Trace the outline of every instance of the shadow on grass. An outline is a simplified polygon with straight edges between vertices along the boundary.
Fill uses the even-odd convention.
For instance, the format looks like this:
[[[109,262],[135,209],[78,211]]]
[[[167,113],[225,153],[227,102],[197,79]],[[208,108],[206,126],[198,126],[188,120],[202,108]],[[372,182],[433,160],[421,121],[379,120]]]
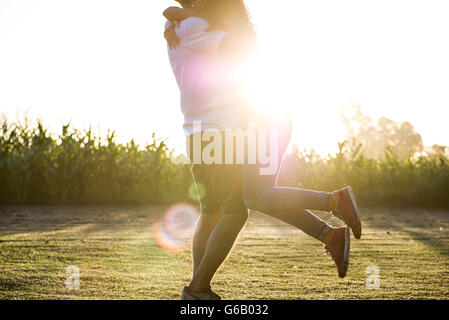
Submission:
[[[402,233],[414,240],[422,243],[436,252],[443,257],[449,258],[449,240],[448,236],[449,224],[449,214],[440,209],[402,209],[370,208],[361,218],[367,221],[362,220],[366,226],[385,231],[385,236],[389,237],[391,233]]]
[[[90,240],[103,241],[112,241],[134,239],[140,233],[149,230],[152,224],[159,220],[167,207],[135,206],[91,206],[87,207],[75,206],[53,207],[40,206],[10,207],[0,207],[0,238],[0,242],[43,241],[44,243],[53,239],[60,241],[86,241]],[[388,237],[390,232],[403,233],[431,248],[447,259],[449,255],[449,243],[448,239],[449,221],[449,214],[442,210],[370,208],[362,211],[362,221],[365,226],[385,231],[385,236]],[[276,229],[283,229],[288,224],[278,223],[276,219],[259,214],[255,218],[272,220],[271,226]],[[333,224],[341,224],[333,219],[330,214],[317,212],[317,215]],[[256,219],[252,219],[251,223],[257,223]]]
[[[10,207],[6,206],[0,208],[0,242],[33,240],[38,241],[49,241],[53,238],[57,238],[58,241],[72,241],[89,239],[93,235],[104,235],[103,240],[111,239],[111,235],[128,228],[131,229],[140,223],[144,226],[150,227],[153,222],[160,218],[165,209],[164,207],[135,206],[123,207],[89,206],[91,207],[73,206],[49,207],[42,206],[29,207],[31,206],[17,207]],[[101,237],[96,236],[95,240],[101,240]]]

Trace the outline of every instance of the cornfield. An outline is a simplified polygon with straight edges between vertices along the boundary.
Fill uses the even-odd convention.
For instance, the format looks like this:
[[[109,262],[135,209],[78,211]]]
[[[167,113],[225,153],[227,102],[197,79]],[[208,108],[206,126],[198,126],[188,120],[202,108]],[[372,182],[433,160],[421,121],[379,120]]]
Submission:
[[[396,155],[391,148],[386,148],[384,156],[381,160],[370,159],[364,156],[362,144],[349,146],[346,141],[338,144],[338,153],[334,156],[323,157],[313,152],[299,152],[297,147],[293,147],[292,152],[285,157],[281,172],[280,183],[301,188],[331,191],[347,185],[352,186],[359,202],[365,205],[382,206],[386,205],[393,206],[418,206],[449,207],[449,159],[446,153],[439,152],[413,157],[402,158]]]
[[[105,139],[95,136],[90,129],[82,132],[64,124],[61,132],[57,137],[53,137],[39,120],[34,128],[28,124],[10,123],[3,119],[0,135],[0,203],[5,204],[129,204],[152,203],[169,203],[180,199],[179,195],[186,194],[191,178],[189,171],[169,160],[172,154],[167,145],[153,134],[153,141],[142,149],[132,140],[124,145],[115,142],[115,133],[109,131]]]
[[[50,134],[48,129],[38,120],[36,127],[26,123],[9,122],[4,118],[1,123],[0,142],[0,204],[164,204],[189,200],[189,189],[193,182],[188,165],[176,164],[171,160],[175,152],[153,133],[152,142],[142,147],[131,141],[125,144],[117,143],[114,131],[109,131],[105,138],[94,135],[91,129],[82,131],[74,129],[67,123],[58,135]],[[446,154],[438,152],[416,157],[400,158],[390,149],[386,149],[384,157],[378,161],[365,157],[362,146],[350,146],[346,143],[340,143],[336,155],[321,156],[311,151],[299,151],[295,145],[285,157],[279,181],[282,185],[330,191],[349,185],[353,187],[360,203],[367,205],[424,206],[449,207],[449,160]]]

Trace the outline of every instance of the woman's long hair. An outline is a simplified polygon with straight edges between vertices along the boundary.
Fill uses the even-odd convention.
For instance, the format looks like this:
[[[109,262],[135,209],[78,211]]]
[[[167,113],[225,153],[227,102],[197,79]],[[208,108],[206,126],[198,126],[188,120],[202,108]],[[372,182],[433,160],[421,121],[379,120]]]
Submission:
[[[255,32],[254,27],[250,20],[250,16],[246,6],[243,0],[208,0],[203,2],[201,10],[208,21],[210,25],[210,29],[223,29],[230,32],[236,32],[245,37],[253,39],[255,38]]]

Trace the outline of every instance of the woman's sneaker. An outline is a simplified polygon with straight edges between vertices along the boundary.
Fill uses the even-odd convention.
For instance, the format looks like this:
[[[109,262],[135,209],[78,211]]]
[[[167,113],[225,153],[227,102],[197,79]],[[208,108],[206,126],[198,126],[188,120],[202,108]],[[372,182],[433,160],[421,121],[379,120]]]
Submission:
[[[349,228],[347,227],[339,227],[334,229],[332,237],[325,246],[325,251],[321,253],[323,253],[327,251],[330,255],[334,261],[337,266],[338,275],[342,278],[345,277],[349,266],[350,239]]]
[[[360,213],[358,208],[352,188],[349,186],[342,189],[332,192],[337,195],[337,203],[336,207],[332,212],[332,214],[342,219],[351,229],[353,233],[355,238],[360,239],[362,230],[361,223]]]

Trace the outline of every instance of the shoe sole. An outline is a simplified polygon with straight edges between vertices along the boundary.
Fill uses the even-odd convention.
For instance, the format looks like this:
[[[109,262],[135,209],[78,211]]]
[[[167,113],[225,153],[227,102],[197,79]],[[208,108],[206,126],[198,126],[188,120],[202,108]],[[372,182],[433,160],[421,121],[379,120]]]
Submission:
[[[351,200],[355,213],[358,225],[359,234],[356,234],[352,229],[355,238],[358,239],[360,239],[361,238],[362,230],[360,214],[359,209],[355,200],[355,197],[351,186],[348,186],[347,188],[349,196]]]
[[[221,297],[217,295],[217,298],[219,299],[215,299],[214,295],[213,294],[205,293],[200,293],[203,295],[208,295],[206,296],[200,296],[197,294],[193,292],[190,292],[185,289],[184,289],[181,295],[181,299],[180,300],[221,300]]]
[[[181,295],[181,299],[179,300],[200,300],[190,294],[188,293],[184,293]]]
[[[349,228],[346,228],[345,233],[345,244],[344,248],[343,267],[343,272],[339,277],[343,278],[345,277],[349,267],[349,263],[350,241],[350,237]]]

